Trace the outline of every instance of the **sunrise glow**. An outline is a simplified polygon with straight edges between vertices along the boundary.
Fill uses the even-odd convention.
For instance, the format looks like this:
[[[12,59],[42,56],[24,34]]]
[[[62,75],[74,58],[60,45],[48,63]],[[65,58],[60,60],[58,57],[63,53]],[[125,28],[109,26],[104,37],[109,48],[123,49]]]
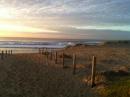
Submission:
[[[77,0],[64,0],[64,2],[61,0],[57,0],[57,2],[50,0],[27,0],[26,2],[23,0],[1,0],[0,3],[0,37],[6,36],[9,37],[15,36],[28,37],[35,37],[40,38],[44,37],[49,38],[53,37],[58,38],[72,38],[99,39],[112,39],[116,36],[117,39],[130,39],[130,13],[129,0],[115,0],[117,1],[107,0],[100,1],[94,0],[85,0],[81,1]],[[70,37],[73,36],[75,37]]]
[[[22,13],[20,12],[19,12],[13,8],[6,8],[6,6],[2,6],[0,9],[0,37],[22,37],[20,36],[25,37],[34,37],[39,35],[34,35],[34,33],[49,33],[47,32],[52,33],[57,33],[57,31],[41,28],[32,26],[28,25],[30,26],[26,25],[25,21],[26,22],[23,18],[21,23],[20,21],[19,23],[19,20],[17,16],[19,13]]]
[[[12,18],[13,16],[11,14],[11,10],[7,8],[1,8],[0,11],[0,18]]]

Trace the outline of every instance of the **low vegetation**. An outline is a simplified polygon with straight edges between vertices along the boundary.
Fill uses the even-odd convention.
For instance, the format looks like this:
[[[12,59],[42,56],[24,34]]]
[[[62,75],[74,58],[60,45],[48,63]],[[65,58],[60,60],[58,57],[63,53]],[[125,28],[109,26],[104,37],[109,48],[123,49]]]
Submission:
[[[98,90],[100,91],[98,91],[101,96],[106,97],[130,97],[130,78],[129,74],[125,73],[121,74],[123,73],[119,73],[115,75],[115,72],[113,75],[109,75],[110,77],[110,79],[109,77],[107,81],[108,85],[105,87]]]
[[[107,41],[106,44],[130,44],[130,41],[126,40],[122,40],[118,41]]]

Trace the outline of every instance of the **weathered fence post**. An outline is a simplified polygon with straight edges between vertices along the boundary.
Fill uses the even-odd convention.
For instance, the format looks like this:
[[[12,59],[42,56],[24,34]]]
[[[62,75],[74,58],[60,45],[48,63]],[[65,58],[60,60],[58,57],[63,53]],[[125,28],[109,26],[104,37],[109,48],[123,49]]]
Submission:
[[[46,53],[45,51],[46,57],[46,64],[49,65],[48,54],[48,49],[46,47]]]
[[[75,74],[76,70],[76,54],[73,54],[73,74]]]
[[[39,65],[41,65],[41,55],[39,51],[38,60],[39,60]],[[40,51],[40,50],[39,50]]]
[[[55,53],[55,64],[57,64],[57,50]]]
[[[39,47],[39,54],[41,54],[41,49]]]
[[[47,63],[49,66],[49,50],[47,48]]]
[[[42,49],[41,47],[40,54],[43,55],[44,51],[43,47]]]
[[[8,54],[7,49],[5,52],[5,55],[7,58]]]
[[[47,48],[45,48],[45,55],[47,55]]]
[[[13,52],[11,49],[11,54],[12,56]]]
[[[4,57],[4,51],[2,51],[1,54],[1,58],[3,61]]]
[[[65,68],[64,63],[64,51],[62,54],[62,64],[63,68]]]
[[[50,58],[52,61],[52,51],[50,51]]]
[[[96,85],[95,82],[96,69],[96,58],[97,57],[93,56],[92,61],[92,69],[91,82],[92,88]]]

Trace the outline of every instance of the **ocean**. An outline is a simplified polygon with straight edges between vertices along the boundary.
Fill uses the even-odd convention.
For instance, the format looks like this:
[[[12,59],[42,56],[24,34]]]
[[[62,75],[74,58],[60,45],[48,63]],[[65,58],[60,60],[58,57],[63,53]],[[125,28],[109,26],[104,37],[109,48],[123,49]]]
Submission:
[[[38,52],[38,49],[41,48],[59,49],[69,46],[73,46],[77,44],[81,44],[94,45],[98,45],[103,43],[105,41],[99,40],[95,40],[79,39],[41,39],[25,38],[0,38],[0,50],[11,50],[9,49],[13,50],[14,53],[34,53]]]

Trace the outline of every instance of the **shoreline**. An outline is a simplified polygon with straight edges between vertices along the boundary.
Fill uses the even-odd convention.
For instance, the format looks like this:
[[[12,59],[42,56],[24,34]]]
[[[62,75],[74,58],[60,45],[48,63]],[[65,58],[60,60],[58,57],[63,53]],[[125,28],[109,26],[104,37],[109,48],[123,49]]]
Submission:
[[[61,50],[69,48],[79,47],[83,46],[81,47],[100,47],[98,48],[102,47],[106,47],[105,46],[109,47],[113,46],[111,47],[118,47],[116,48],[121,47],[126,47],[130,46],[130,44],[129,46],[130,42],[126,41],[107,41],[109,42],[105,42],[94,44],[85,44],[79,43],[74,45],[70,45],[63,47],[58,47],[60,48],[56,47],[57,48],[44,46],[42,47],[0,47],[1,52],[3,50],[13,50],[14,53],[38,53],[39,51],[39,49],[47,49],[49,51],[53,50],[51,51]]]

